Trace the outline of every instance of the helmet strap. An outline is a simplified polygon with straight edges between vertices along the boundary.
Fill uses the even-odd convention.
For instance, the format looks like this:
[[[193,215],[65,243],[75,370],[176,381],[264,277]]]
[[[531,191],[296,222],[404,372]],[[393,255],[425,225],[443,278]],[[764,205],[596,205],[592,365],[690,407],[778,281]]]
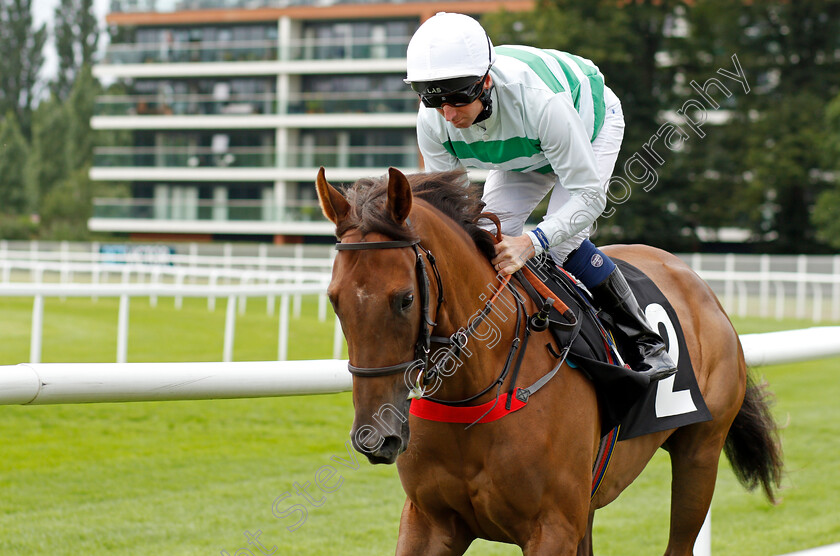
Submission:
[[[482,92],[480,99],[484,109],[479,114],[474,121],[473,125],[486,120],[492,115],[492,100],[491,93],[495,85],[493,84]]]

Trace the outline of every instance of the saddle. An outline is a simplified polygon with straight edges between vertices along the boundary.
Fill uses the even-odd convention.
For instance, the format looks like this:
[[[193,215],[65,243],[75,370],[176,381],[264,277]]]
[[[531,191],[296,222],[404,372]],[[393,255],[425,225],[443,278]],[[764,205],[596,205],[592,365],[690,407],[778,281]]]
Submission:
[[[679,353],[685,354],[678,363],[679,370],[675,378],[653,383],[624,364],[621,353],[636,350],[635,346],[618,345],[611,330],[609,319],[602,318],[584,287],[571,275],[553,263],[549,256],[543,255],[529,260],[516,276],[519,282],[538,307],[547,307],[546,298],[556,300],[548,311],[548,327],[561,349],[569,346],[568,362],[593,382],[600,402],[603,435],[621,424],[619,440],[711,419],[697,385],[680,326],[675,313],[661,292],[642,272],[628,263],[614,258],[640,302],[649,302],[661,307],[674,331],[675,338],[669,340],[678,342]],[[660,408],[662,400],[669,395],[681,395],[682,406],[669,414]],[[665,385],[666,391],[660,392],[661,385]],[[674,392],[676,386],[680,386],[680,391]]]

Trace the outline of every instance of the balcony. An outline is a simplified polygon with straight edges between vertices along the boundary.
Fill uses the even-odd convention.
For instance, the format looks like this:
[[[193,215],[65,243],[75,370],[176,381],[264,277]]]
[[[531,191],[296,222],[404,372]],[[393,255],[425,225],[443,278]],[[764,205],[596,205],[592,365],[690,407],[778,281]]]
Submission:
[[[413,146],[372,146],[339,148],[333,147],[312,147],[288,149],[284,157],[287,167],[298,167],[305,168],[322,166],[332,168],[386,168],[390,166],[402,168],[415,168],[419,166],[418,152],[417,147]]]
[[[185,203],[161,202],[155,199],[130,198],[96,198],[93,202],[93,219],[119,219],[201,221],[254,221],[271,222],[275,221],[290,222],[326,222],[317,201],[292,200],[279,207],[262,200],[230,200],[222,201],[210,199],[200,199]]]
[[[211,148],[193,147],[99,147],[94,149],[94,166],[113,168],[138,167],[173,168],[267,168],[276,166],[276,151],[274,147],[229,147],[223,152],[215,151]]]
[[[276,113],[277,107],[276,96],[273,92],[253,95],[230,95],[228,99],[221,100],[211,95],[177,94],[131,95],[105,95],[97,97],[93,115],[100,116],[148,115],[243,115]]]
[[[139,168],[277,168],[278,157],[274,147],[230,147],[224,152],[214,152],[212,148],[184,147],[99,147],[94,150],[94,168],[113,168],[118,169]],[[405,168],[415,168],[419,165],[417,149],[413,146],[379,146],[347,147],[308,147],[287,149],[279,159],[283,168],[316,168],[320,166],[350,168],[386,168],[390,166]]]
[[[129,43],[116,43],[108,46],[102,64],[189,63],[256,61],[279,60],[280,45],[275,39],[254,41],[187,42]],[[366,37],[347,37],[326,39],[299,39],[289,41],[286,54],[282,59],[294,61],[309,60],[333,61],[338,60],[405,59],[409,37],[378,39]]]
[[[185,43],[121,43],[109,45],[102,64],[175,63],[234,62],[239,61],[255,61],[276,60],[278,53],[278,41],[236,41]]]
[[[323,38],[309,38],[290,41],[288,59],[295,60],[388,59],[405,59],[409,37],[373,38],[367,37],[349,37]]]
[[[231,95],[228,99],[220,100],[212,95],[176,94],[130,95],[105,95],[97,97],[94,112],[95,116],[158,115],[256,115],[277,113],[278,101],[274,92],[254,95]],[[345,113],[415,113],[418,106],[417,96],[411,91],[386,93],[303,93],[290,95],[288,102],[288,114]]]

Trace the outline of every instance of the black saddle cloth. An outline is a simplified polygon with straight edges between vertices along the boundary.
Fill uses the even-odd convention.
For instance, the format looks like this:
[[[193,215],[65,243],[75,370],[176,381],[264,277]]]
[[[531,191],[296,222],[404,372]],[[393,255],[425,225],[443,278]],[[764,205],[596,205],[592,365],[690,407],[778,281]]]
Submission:
[[[658,382],[650,383],[647,377],[616,363],[609,353],[606,335],[610,330],[609,323],[599,318],[588,294],[578,287],[573,279],[546,258],[540,257],[528,261],[527,265],[548,288],[573,311],[580,322],[580,332],[575,335],[557,310],[553,308],[550,315],[551,329],[560,346],[571,344],[568,361],[593,382],[601,403],[602,433],[620,424],[619,440],[712,419],[697,384],[679,321],[670,303],[652,281],[638,269],[625,261],[612,258],[621,270],[654,329],[658,329],[678,367],[677,375]],[[520,280],[539,307],[543,301],[541,296],[524,280]],[[636,347],[619,345],[620,353]]]

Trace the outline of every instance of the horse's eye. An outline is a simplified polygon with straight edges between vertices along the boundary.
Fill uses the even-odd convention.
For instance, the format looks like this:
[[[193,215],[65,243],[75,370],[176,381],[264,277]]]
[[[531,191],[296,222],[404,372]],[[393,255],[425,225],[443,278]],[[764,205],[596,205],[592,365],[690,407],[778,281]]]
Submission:
[[[414,299],[414,295],[409,293],[405,295],[402,299],[401,304],[401,309],[403,310],[407,310],[413,303]]]

